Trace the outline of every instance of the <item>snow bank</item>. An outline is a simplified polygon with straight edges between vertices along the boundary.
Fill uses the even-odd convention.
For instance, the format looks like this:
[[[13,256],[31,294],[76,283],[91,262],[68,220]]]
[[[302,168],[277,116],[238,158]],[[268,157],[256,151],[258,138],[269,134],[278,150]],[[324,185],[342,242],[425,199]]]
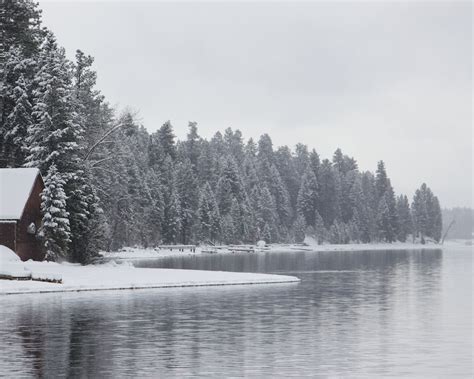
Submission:
[[[196,249],[196,253],[192,253],[189,251],[180,252],[176,250],[158,249],[160,250],[150,248],[146,249],[142,248],[124,248],[119,251],[115,252],[101,252],[101,254],[104,258],[111,259],[145,259],[165,257],[173,256],[177,255],[181,256],[186,255],[193,255],[202,251],[198,248]]]
[[[4,263],[5,264],[15,262],[21,262],[21,260],[17,254],[7,247],[2,245],[0,245],[0,269]]]
[[[444,246],[437,244],[424,244],[426,245],[418,244],[397,242],[391,243],[371,243],[363,244],[365,243],[341,244],[326,244],[318,245],[318,243],[310,238],[305,238],[305,244],[281,245],[272,245],[270,249],[271,252],[286,252],[290,251],[301,252],[328,252],[345,251],[349,252],[354,251],[371,251],[394,250],[414,250],[437,249],[442,249]]]
[[[180,287],[261,284],[284,283],[299,282],[298,278],[290,276],[263,274],[208,271],[143,268],[135,268],[128,265],[97,265],[83,266],[68,264],[60,264],[49,262],[37,262],[29,261],[24,264],[34,274],[49,278],[56,276],[62,278],[62,283],[50,283],[35,281],[0,280],[0,295],[26,293],[57,292],[134,289]]]

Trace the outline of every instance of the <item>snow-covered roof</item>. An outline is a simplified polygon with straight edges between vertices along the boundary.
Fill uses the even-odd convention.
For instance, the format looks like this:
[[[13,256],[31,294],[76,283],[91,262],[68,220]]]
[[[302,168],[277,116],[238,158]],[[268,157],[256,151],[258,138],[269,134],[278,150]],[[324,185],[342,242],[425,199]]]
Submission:
[[[33,188],[36,178],[39,173],[39,170],[35,168],[5,168],[0,170],[0,220],[18,220],[21,218],[24,208]]]

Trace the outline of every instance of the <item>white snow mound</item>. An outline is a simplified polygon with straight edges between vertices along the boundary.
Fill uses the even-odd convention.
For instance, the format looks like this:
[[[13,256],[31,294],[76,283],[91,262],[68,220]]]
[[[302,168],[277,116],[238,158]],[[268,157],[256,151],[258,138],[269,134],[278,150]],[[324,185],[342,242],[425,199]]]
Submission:
[[[17,254],[7,247],[3,245],[0,245],[0,265],[8,263],[20,262],[21,260],[19,256]]]

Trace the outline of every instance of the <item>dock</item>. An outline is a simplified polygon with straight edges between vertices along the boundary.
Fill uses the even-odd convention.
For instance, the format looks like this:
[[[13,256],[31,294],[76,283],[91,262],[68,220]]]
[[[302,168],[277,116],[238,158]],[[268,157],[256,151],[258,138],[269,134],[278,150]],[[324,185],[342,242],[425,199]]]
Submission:
[[[160,245],[155,248],[155,250],[157,250],[164,249],[172,251],[175,250],[182,252],[187,251],[193,252],[193,254],[196,250],[196,245]]]

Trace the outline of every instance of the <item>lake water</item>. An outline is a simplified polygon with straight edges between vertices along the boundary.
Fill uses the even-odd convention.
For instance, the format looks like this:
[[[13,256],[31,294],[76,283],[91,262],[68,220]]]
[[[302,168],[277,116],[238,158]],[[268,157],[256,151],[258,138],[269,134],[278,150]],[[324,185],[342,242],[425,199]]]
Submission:
[[[9,296],[0,298],[0,335],[1,345],[0,376],[88,377],[179,377],[200,376],[221,378],[232,376],[263,377],[314,376],[405,376],[472,377],[473,373],[473,282],[472,249],[466,247],[443,250],[306,253],[282,253],[191,256],[139,262],[141,266],[279,273],[298,276],[303,282],[296,284],[194,288]]]

